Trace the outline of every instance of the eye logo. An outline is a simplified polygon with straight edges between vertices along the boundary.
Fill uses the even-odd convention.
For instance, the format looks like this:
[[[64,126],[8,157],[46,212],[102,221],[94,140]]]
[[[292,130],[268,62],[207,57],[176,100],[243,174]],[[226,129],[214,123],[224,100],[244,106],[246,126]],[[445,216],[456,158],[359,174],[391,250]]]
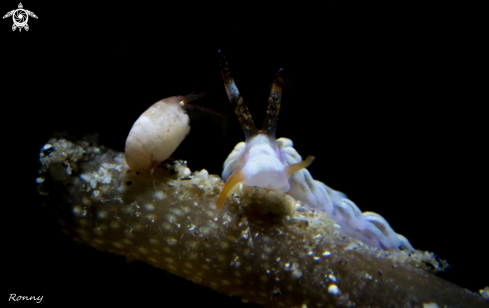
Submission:
[[[9,12],[3,16],[3,19],[12,16],[13,21],[12,30],[14,31],[18,28],[20,33],[22,28],[24,28],[27,32],[29,29],[29,25],[28,27],[27,23],[29,16],[33,17],[37,19],[39,18],[32,12],[28,10],[23,9],[23,7],[22,3],[19,3],[18,8]]]

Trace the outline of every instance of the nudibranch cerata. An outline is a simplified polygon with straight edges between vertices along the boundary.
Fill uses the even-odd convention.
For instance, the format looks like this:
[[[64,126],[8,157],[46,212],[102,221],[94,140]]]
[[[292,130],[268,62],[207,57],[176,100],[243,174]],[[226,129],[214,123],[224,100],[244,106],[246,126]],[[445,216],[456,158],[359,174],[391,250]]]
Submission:
[[[135,122],[127,138],[125,148],[125,155],[126,161],[131,170],[138,172],[142,172],[151,170],[157,165],[169,158],[190,131],[189,118],[184,108],[187,107],[189,102],[202,97],[204,93],[195,94],[193,93],[183,96],[175,96],[160,100],[147,109]]]
[[[222,178],[226,183],[217,203],[217,207],[221,208],[230,190],[239,183],[250,186],[261,187],[286,193],[301,201],[304,207],[325,211],[330,219],[334,220],[337,226],[347,234],[363,241],[371,246],[386,249],[400,248],[414,252],[414,249],[405,237],[395,232],[384,218],[377,213],[369,212],[362,213],[356,204],[347,198],[345,194],[334,190],[323,183],[313,179],[307,168],[312,162],[315,157],[309,156],[304,161],[293,147],[292,140],[285,138],[276,139],[275,134],[281,102],[281,94],[284,81],[283,76],[283,69],[279,70],[274,79],[263,128],[259,131],[255,125],[251,115],[233,79],[227,62],[223,54],[219,51],[221,70],[227,94],[240,123],[245,136],[245,142],[238,143],[225,161]]]

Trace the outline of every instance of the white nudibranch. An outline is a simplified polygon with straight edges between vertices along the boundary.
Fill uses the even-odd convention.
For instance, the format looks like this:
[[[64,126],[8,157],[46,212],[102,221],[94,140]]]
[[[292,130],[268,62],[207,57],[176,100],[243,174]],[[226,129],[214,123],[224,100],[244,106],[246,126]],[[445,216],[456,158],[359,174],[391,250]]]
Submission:
[[[131,170],[138,172],[150,171],[158,164],[169,158],[190,131],[189,118],[184,108],[187,107],[188,102],[203,96],[205,93],[196,94],[192,93],[185,96],[175,96],[160,100],[145,111],[135,122],[127,138],[125,148],[125,155],[126,161]]]
[[[343,232],[364,242],[371,246],[386,249],[398,248],[414,251],[414,249],[405,237],[395,232],[383,217],[378,214],[371,212],[362,213],[356,204],[347,198],[343,193],[336,191],[319,181],[314,180],[306,168],[312,163],[314,157],[310,156],[303,161],[301,157],[293,147],[293,142],[286,138],[275,139],[276,126],[281,102],[281,94],[283,82],[283,68],[276,74],[269,99],[265,121],[262,130],[257,130],[250,113],[239,92],[231,75],[228,64],[223,54],[219,52],[220,56],[221,70],[226,91],[245,135],[245,142],[239,142],[224,163],[222,177],[226,183],[217,202],[217,209],[221,208],[232,188],[239,183],[250,186],[262,187],[279,191],[290,195],[301,202],[304,207],[325,211],[330,219],[334,220],[336,224]]]

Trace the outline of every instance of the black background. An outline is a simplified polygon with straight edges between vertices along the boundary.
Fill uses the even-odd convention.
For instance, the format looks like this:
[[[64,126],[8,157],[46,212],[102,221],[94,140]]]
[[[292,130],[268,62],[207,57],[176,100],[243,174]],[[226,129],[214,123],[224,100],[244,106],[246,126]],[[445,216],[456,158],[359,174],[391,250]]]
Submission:
[[[11,31],[12,18],[0,20],[3,152],[4,224],[3,269],[4,300],[11,293],[22,295],[44,295],[43,303],[107,302],[123,303],[129,300],[159,304],[177,303],[184,306],[208,303],[218,307],[242,304],[239,299],[226,296],[175,277],[141,262],[126,263],[124,258],[77,244],[61,232],[54,214],[41,206],[42,198],[35,193],[39,151],[55,131],[78,133],[99,133],[102,144],[121,151],[132,124],[154,101],[171,96],[206,91],[207,95],[194,103],[225,115],[218,117],[195,110],[192,115],[191,132],[173,156],[187,160],[192,170],[207,169],[210,173],[221,174],[224,160],[243,135],[225,94],[217,54],[219,48],[225,52],[236,82],[258,126],[263,122],[272,79],[281,66],[287,71],[276,137],[289,137],[302,157],[313,154],[317,158],[309,169],[313,176],[335,189],[345,192],[362,210],[380,213],[397,232],[406,236],[415,248],[433,251],[453,267],[441,276],[474,292],[488,285],[487,252],[487,148],[487,114],[481,103],[487,104],[487,84],[483,84],[479,7],[392,5],[358,5],[326,2],[320,6],[276,3],[276,7],[232,4],[207,6],[141,3],[130,5],[116,3],[109,5],[29,2],[23,2],[24,8],[33,11],[40,19],[29,18],[30,31]],[[17,1],[3,1],[0,8],[2,15],[17,7]]]

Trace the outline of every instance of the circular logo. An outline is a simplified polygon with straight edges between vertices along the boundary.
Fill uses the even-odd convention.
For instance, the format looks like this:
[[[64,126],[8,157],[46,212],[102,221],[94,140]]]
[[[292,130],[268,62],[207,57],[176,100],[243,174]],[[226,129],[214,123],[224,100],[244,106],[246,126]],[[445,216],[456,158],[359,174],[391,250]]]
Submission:
[[[14,12],[13,16],[13,20],[16,26],[18,27],[22,27],[26,24],[27,24],[28,19],[28,15],[26,11],[22,9],[18,9]]]

